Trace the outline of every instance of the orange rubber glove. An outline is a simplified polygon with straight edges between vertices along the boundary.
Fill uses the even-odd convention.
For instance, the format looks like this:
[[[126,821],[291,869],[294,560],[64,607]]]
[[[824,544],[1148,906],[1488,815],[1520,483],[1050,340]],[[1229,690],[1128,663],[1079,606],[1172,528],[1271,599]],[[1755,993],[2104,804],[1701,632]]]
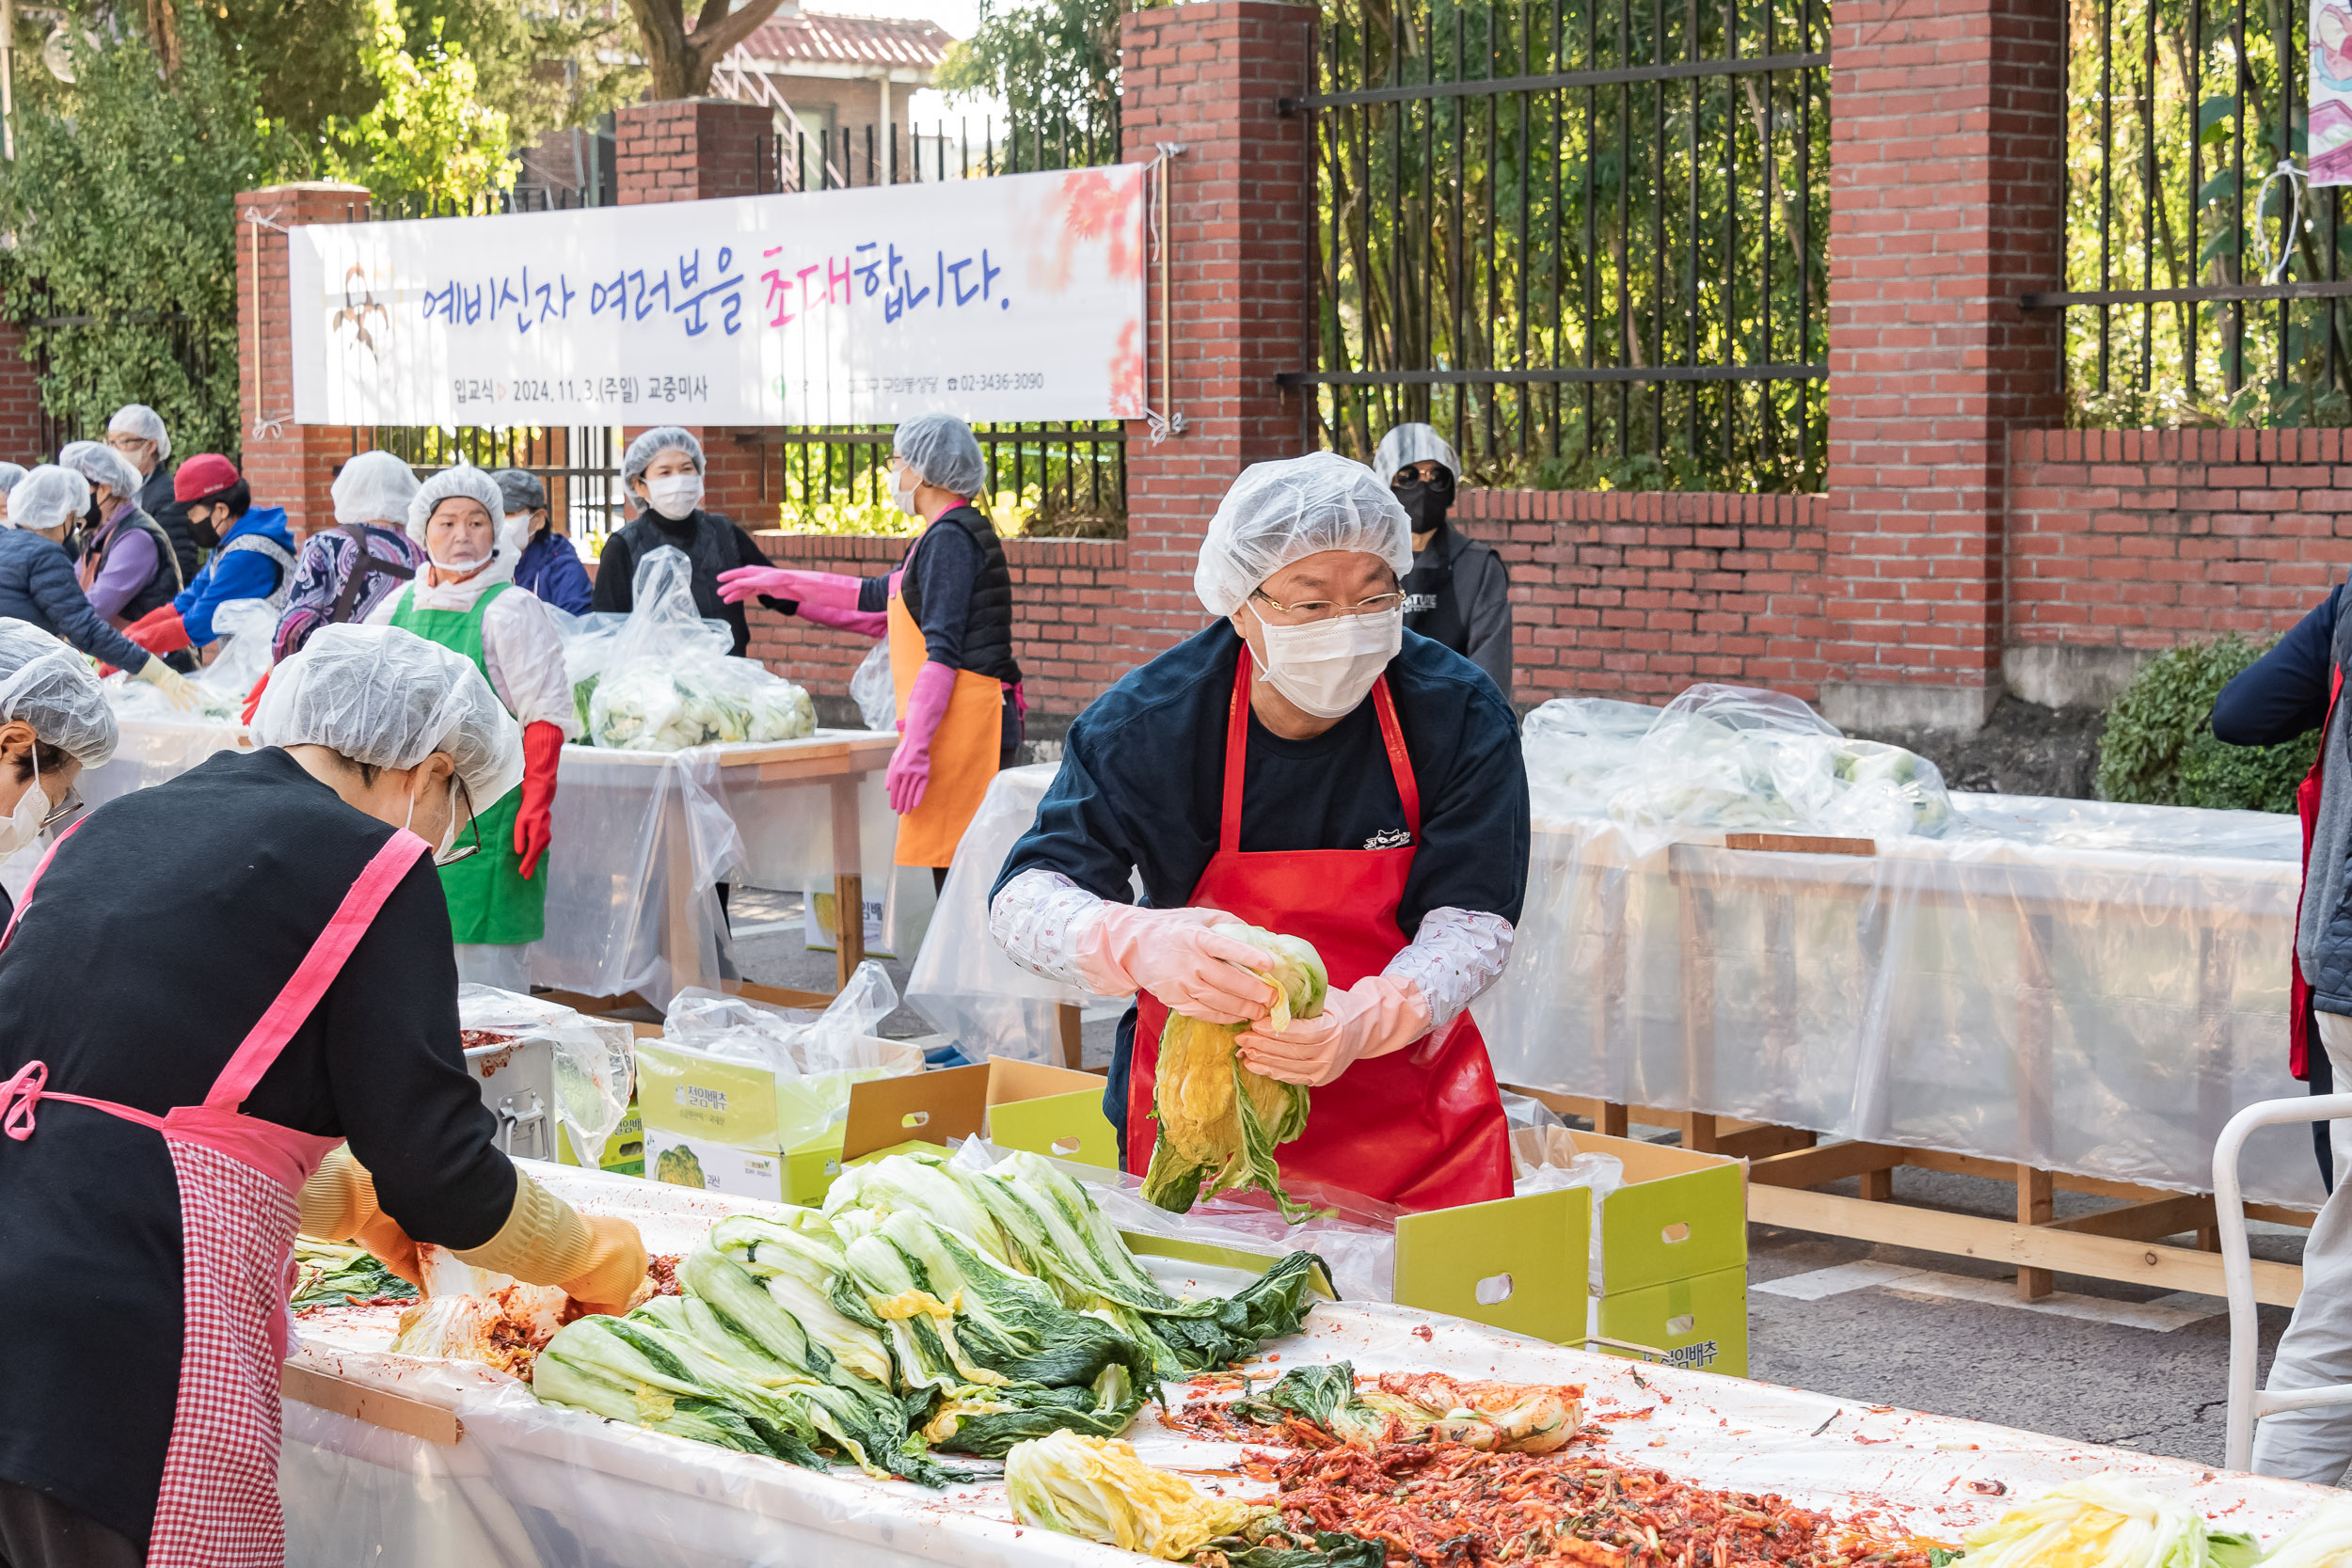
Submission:
[[[583,1271],[561,1282],[562,1288],[590,1312],[618,1315],[627,1312],[646,1280],[649,1259],[637,1227],[628,1219],[607,1215],[580,1215],[589,1235],[591,1260]]]
[[[157,609],[124,629],[123,635],[130,641],[152,654],[167,654],[189,648],[191,641],[179,612],[168,604]]]
[[[301,1190],[297,1203],[301,1232],[326,1242],[354,1242],[367,1248],[399,1276],[421,1287],[421,1270],[416,1244],[378,1205],[372,1174],[352,1156],[347,1146],[340,1146],[327,1154]]]
[[[1206,1022],[1231,1024],[1267,1018],[1277,991],[1248,970],[1266,961],[1263,950],[1209,928],[1233,919],[1222,911],[1189,907],[1159,910],[1106,902],[1099,923],[1078,938],[1073,955],[1078,971],[1096,994],[1117,996],[1139,990],[1149,991],[1168,1008]]]
[[[528,880],[551,843],[551,815],[564,736],[560,728],[552,722],[539,721],[525,726],[524,738],[525,769],[513,847],[520,860],[519,876]]]

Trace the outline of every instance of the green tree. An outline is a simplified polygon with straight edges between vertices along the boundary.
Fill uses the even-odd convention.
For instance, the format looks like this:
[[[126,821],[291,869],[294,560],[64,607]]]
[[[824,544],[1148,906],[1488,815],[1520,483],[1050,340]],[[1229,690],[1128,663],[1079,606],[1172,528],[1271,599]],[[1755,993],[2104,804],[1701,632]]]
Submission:
[[[365,185],[379,198],[411,196],[459,201],[512,183],[516,168],[508,116],[478,100],[476,69],[462,45],[444,39],[442,20],[436,18],[421,50],[412,53],[394,0],[373,0],[370,35],[359,49],[362,65],[378,88],[374,103],[356,119],[329,119],[321,161],[330,176]]]
[[[233,196],[277,176],[291,150],[280,129],[261,110],[257,84],[201,11],[191,10],[179,28],[183,69],[162,81],[157,56],[137,38],[76,49],[74,85],[20,71],[13,163],[0,163],[0,229],[16,239],[0,264],[0,301],[13,320],[27,323],[27,353],[40,366],[44,406],[94,430],[119,404],[136,400],[155,406],[174,432],[177,451],[239,451]]]
[[[975,36],[950,47],[937,74],[937,87],[950,94],[993,93],[1005,100],[1013,124],[1027,134],[1052,135],[1057,132],[1105,135],[1115,131],[1119,90],[1120,19],[1125,8],[1116,0],[1047,0],[1006,7],[985,4]],[[1106,157],[1117,157],[1116,139],[1109,141]]]
[[[2211,642],[2181,645],[2149,660],[2107,707],[2095,784],[2101,799],[2124,802],[2292,812],[2295,787],[2316,753],[2316,733],[2269,747],[2236,747],[2224,743],[2210,731],[2210,713],[2222,687],[2259,657],[2264,650],[2231,633]]]

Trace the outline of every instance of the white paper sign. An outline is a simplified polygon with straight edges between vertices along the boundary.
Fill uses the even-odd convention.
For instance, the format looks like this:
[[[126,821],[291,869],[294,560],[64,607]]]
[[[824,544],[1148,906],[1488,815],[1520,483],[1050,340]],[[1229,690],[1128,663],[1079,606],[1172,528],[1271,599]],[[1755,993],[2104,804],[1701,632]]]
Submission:
[[[777,425],[890,423],[935,410],[979,421],[1141,418],[1145,401],[1142,164],[941,182],[489,217],[294,227],[290,235],[294,420],[327,425]]]

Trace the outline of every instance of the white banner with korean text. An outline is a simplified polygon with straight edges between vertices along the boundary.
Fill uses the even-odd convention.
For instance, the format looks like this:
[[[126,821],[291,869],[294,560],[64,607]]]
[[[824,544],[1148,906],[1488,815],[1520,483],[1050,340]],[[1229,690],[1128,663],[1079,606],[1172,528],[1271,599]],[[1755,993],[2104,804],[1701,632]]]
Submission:
[[[885,424],[939,410],[977,422],[1141,418],[1145,407],[1143,250],[1145,164],[938,182],[499,216],[294,227],[290,234],[294,420],[326,425],[721,425]]]

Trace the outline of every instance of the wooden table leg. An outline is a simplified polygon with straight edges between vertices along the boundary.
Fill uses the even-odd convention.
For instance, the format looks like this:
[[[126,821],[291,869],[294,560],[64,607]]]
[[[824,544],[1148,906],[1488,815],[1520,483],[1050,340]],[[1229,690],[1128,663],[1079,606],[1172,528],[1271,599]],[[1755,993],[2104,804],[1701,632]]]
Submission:
[[[2015,1172],[2017,1218],[2019,1225],[2048,1225],[2054,1217],[2053,1180],[2049,1172],[2019,1164]],[[2019,1299],[2031,1302],[2049,1296],[2055,1288],[2051,1270],[2021,1266],[2016,1276]]]
[[[1594,1118],[1597,1132],[1606,1136],[1624,1138],[1629,1136],[1629,1121],[1627,1105],[1612,1101],[1598,1101],[1597,1105],[1597,1114]]]
[[[703,969],[704,953],[696,917],[702,897],[716,897],[711,884],[699,882],[694,874],[691,830],[682,788],[664,789],[661,819],[657,831],[662,846],[665,869],[664,945],[674,989],[720,989],[720,975]]]
[[[1076,1005],[1058,1003],[1056,1011],[1057,1030],[1061,1067],[1079,1071],[1083,1067],[1082,1011]]]
[[[862,879],[862,850],[858,797],[860,777],[853,775],[834,780],[832,785],[832,833],[835,869],[834,880],[837,987],[846,988],[865,956]]]
[[[1863,1171],[1859,1178],[1859,1196],[1866,1200],[1876,1202],[1892,1202],[1893,1196],[1892,1167]]]
[[[1717,1118],[1713,1114],[1686,1112],[1681,1115],[1682,1130],[1682,1148],[1701,1152],[1713,1152],[1717,1145]]]

